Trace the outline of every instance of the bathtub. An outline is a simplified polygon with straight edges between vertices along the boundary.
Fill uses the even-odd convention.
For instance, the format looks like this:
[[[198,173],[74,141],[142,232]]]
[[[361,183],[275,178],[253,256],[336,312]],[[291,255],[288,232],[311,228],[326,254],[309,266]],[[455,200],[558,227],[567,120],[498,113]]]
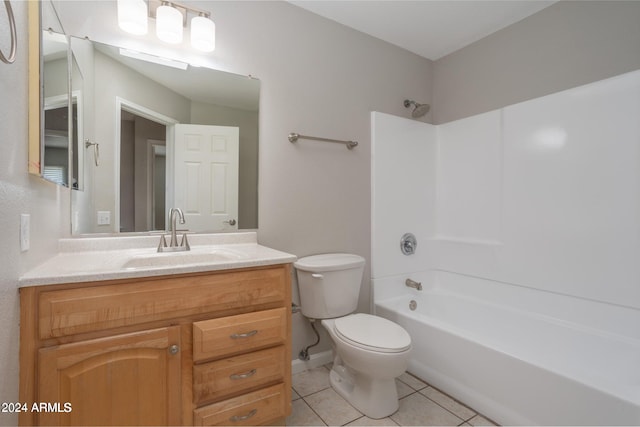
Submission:
[[[402,291],[404,295],[375,300],[375,313],[403,326],[412,337],[413,351],[409,371],[503,425],[640,425],[640,318],[638,310],[610,305],[521,287],[447,273],[439,273],[435,281],[431,272],[424,278],[422,292],[402,286],[406,276],[389,279],[374,284],[374,296],[380,287],[391,286]],[[418,304],[414,312],[409,306],[412,300]],[[419,273],[410,278],[420,280]]]

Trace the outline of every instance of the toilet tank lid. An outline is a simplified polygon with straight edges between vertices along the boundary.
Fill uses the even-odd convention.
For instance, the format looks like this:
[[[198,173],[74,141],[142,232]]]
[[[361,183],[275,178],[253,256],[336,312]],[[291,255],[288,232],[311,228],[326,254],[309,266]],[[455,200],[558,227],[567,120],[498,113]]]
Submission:
[[[299,258],[294,264],[297,269],[305,271],[316,272],[335,271],[361,267],[365,264],[365,259],[359,255],[343,253],[327,253]]]

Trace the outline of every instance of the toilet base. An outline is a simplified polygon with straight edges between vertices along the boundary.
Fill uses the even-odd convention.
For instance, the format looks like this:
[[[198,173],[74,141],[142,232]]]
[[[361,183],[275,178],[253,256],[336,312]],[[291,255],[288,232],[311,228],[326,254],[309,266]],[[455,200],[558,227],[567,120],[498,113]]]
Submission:
[[[376,419],[384,418],[392,414],[398,410],[399,405],[395,378],[387,379],[373,379],[359,375],[340,363],[338,356],[330,373],[330,383],[333,389],[348,402],[358,410],[369,418]]]

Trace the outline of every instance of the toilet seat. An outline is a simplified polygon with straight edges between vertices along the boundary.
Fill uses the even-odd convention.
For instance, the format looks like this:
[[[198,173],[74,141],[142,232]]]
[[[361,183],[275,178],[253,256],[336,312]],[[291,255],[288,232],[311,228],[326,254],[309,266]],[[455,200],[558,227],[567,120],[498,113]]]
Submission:
[[[366,350],[384,353],[398,353],[408,350],[411,346],[411,339],[406,330],[399,325],[384,318],[368,314],[358,313],[335,319],[334,324],[334,330],[339,338],[355,346]]]

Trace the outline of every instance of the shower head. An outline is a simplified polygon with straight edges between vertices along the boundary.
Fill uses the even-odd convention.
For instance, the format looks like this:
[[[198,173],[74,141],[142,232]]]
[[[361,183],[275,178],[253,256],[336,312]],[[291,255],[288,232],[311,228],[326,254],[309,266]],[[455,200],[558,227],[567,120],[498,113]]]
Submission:
[[[405,100],[404,103],[405,108],[409,108],[412,105],[414,105],[414,108],[411,114],[413,118],[418,118],[423,116],[428,113],[430,109],[430,105],[428,104],[419,104],[412,100]]]

